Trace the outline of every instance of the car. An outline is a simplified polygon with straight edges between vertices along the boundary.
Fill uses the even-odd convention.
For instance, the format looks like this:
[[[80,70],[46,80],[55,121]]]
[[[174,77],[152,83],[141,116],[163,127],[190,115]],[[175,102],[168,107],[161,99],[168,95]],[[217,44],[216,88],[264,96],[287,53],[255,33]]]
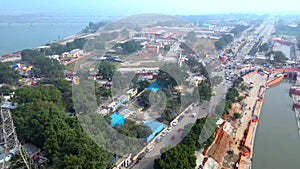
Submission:
[[[163,131],[161,135],[163,137],[165,137],[167,133],[168,132]]]
[[[167,132],[171,132],[172,131],[172,127],[168,127],[166,131]]]
[[[180,117],[179,115],[178,122],[182,121],[182,120],[184,117],[184,115],[181,115]]]
[[[143,152],[139,154],[137,158],[139,160],[143,159],[145,157],[146,153],[144,152]]]
[[[155,147],[153,145],[148,147],[147,146],[146,152],[148,153],[152,151]]]
[[[157,143],[161,142],[162,141],[162,137],[158,137],[155,141]]]
[[[172,122],[172,126],[176,126],[178,124],[178,120],[177,122],[176,120]]]

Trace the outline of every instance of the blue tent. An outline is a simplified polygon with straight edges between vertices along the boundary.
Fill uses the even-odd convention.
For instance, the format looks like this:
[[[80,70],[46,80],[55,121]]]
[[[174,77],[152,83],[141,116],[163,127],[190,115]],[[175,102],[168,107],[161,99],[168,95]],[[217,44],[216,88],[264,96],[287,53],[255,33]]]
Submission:
[[[162,131],[164,127],[164,124],[157,121],[152,121],[148,120],[144,122],[144,125],[149,126],[151,128],[152,132],[147,138],[146,141],[149,142],[154,138],[156,134]]]
[[[124,124],[124,122],[125,118],[122,116],[118,114],[115,113],[110,116],[111,118],[111,125],[112,127],[116,126],[119,127]]]

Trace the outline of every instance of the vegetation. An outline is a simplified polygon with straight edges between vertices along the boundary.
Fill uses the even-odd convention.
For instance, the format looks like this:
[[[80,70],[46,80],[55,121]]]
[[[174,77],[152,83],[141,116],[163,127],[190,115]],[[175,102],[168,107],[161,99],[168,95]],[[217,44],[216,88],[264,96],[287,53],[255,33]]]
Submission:
[[[85,28],[80,32],[85,33],[93,33],[97,32],[100,28],[106,25],[106,23],[104,22],[100,22],[96,23],[92,22],[89,22],[88,26],[85,27],[87,28]]]
[[[185,38],[187,41],[191,42],[195,42],[196,40],[196,33],[192,31],[193,32],[188,32]]]
[[[0,96],[1,94],[6,95],[10,95],[8,94],[12,92],[11,88],[7,85],[3,85],[5,86],[0,87]],[[0,101],[1,103],[1,98]]]
[[[289,24],[285,23],[286,22],[282,19],[278,21],[275,26],[276,34],[279,35],[285,35],[296,36],[300,36],[300,30],[299,26],[297,27],[291,27],[287,25]]]
[[[20,77],[19,73],[12,68],[10,67],[11,63],[5,62],[0,62],[0,84],[16,85],[17,84]]]
[[[262,52],[266,52],[270,49],[270,45],[268,43],[264,43],[259,47],[259,51]]]
[[[83,49],[87,40],[82,38],[78,38],[71,42],[69,42],[65,45],[57,44],[56,43],[48,44],[51,48],[44,48],[37,50],[26,49],[21,52],[22,60],[25,61],[29,62],[33,67],[32,74],[36,77],[40,77],[42,76],[52,78],[60,78],[64,76],[63,72],[65,68],[63,65],[62,65],[56,60],[51,59],[45,56],[56,55],[60,55],[65,52],[68,52],[74,49]]]
[[[233,35],[236,36],[240,36],[242,32],[248,28],[249,28],[249,26],[239,25],[236,26],[236,27],[231,30],[231,33],[235,34]]]
[[[122,44],[119,45],[121,46],[123,50],[123,54],[130,54],[136,52],[139,48],[140,50],[140,44],[138,42],[134,41],[128,41]]]
[[[273,64],[276,63],[284,63],[288,60],[285,55],[282,51],[272,51],[266,54],[266,55],[268,59],[269,62]],[[274,60],[271,60],[271,56],[273,56]]]
[[[233,87],[239,87],[244,80],[242,79],[244,78],[239,77],[233,81]]]
[[[239,96],[239,94],[236,88],[230,87],[232,88],[229,88],[227,93],[226,96],[226,100],[233,102],[235,102],[235,98]]]
[[[145,138],[149,136],[152,132],[151,128],[148,126],[141,124],[137,124],[134,122],[128,119],[125,119],[125,124],[120,127],[115,127],[115,128],[119,133],[130,137],[137,138]]]
[[[154,169],[173,169],[177,168],[177,169],[181,168],[190,169],[194,169],[196,166],[196,159],[197,159],[193,150],[193,149],[188,146],[184,145],[179,145],[172,148],[167,151],[163,152],[160,159],[155,159],[154,164]]]
[[[64,79],[43,79],[43,80],[39,82],[39,84],[46,85],[53,85],[60,91],[62,95],[62,99],[61,101],[64,107],[66,112],[75,113],[73,101],[72,96],[72,87],[69,83],[69,82]]]
[[[164,48],[163,49],[168,52],[170,49],[170,45],[164,45]]]
[[[103,149],[95,144],[83,131],[76,117],[72,117],[65,114],[62,99],[62,93],[54,86],[43,86],[39,85],[34,87],[23,87],[17,90],[16,91],[15,102],[19,103],[19,107],[12,113],[18,137],[21,142],[29,142],[39,147],[46,152],[48,160],[48,166],[52,168],[88,168],[95,169],[102,168],[104,169],[111,165],[112,155],[107,152]]]
[[[240,113],[236,113],[236,111],[233,115],[234,118],[237,119],[241,118],[241,114]]]
[[[190,131],[182,141],[180,144],[162,153],[161,158],[157,159],[155,159],[154,164],[154,168],[157,169],[163,169],[184,168],[189,168],[191,169],[196,167],[196,162],[195,151],[205,147],[206,146],[210,145],[213,141],[214,133],[216,129],[216,119],[211,117],[208,117],[204,118],[198,119],[191,129]]]
[[[216,86],[222,83],[223,79],[221,76],[215,76],[211,78],[211,81],[212,85]]]
[[[228,35],[223,35],[219,40],[215,42],[215,46],[216,50],[220,50],[222,49],[227,45],[233,41],[233,39],[232,35],[226,34]]]
[[[98,72],[102,77],[102,79],[109,80],[111,80],[113,76],[116,69],[116,67],[115,63],[110,62],[106,61],[103,61],[99,63],[98,68]]]

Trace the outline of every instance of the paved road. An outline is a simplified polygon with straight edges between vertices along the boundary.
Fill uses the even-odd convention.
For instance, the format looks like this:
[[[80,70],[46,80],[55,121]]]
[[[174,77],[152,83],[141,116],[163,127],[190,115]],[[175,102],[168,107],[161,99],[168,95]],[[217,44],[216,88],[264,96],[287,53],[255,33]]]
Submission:
[[[178,129],[184,129],[184,126],[191,123],[194,124],[197,118],[201,118],[206,116],[208,112],[214,108],[222,99],[227,90],[231,85],[232,84],[227,82],[219,85],[213,90],[218,94],[216,96],[212,96],[212,100],[203,104],[200,106],[194,107],[190,106],[192,112],[187,113],[183,114],[185,115],[181,122],[179,122],[177,126],[172,126],[172,131],[165,136],[160,143],[154,143],[153,145],[155,146],[154,150],[149,153],[146,154],[145,158],[139,161],[139,163],[134,166],[133,169],[151,169],[153,168],[154,160],[155,159],[160,157],[160,151],[162,148],[177,145],[183,138],[185,134],[181,131],[182,132],[178,132]],[[192,113],[196,113],[198,117],[194,118],[192,117]],[[176,135],[174,140],[171,139],[172,135]]]

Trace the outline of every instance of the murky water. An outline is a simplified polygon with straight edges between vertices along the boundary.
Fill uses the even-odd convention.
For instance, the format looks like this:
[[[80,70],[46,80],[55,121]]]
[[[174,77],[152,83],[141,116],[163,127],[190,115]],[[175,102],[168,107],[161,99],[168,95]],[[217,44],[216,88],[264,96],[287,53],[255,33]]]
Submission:
[[[292,100],[289,96],[289,91],[290,83],[282,83],[281,85],[268,89],[266,93],[260,116],[260,119],[254,145],[253,169],[300,169],[300,140],[295,118],[295,114],[292,109]]]

